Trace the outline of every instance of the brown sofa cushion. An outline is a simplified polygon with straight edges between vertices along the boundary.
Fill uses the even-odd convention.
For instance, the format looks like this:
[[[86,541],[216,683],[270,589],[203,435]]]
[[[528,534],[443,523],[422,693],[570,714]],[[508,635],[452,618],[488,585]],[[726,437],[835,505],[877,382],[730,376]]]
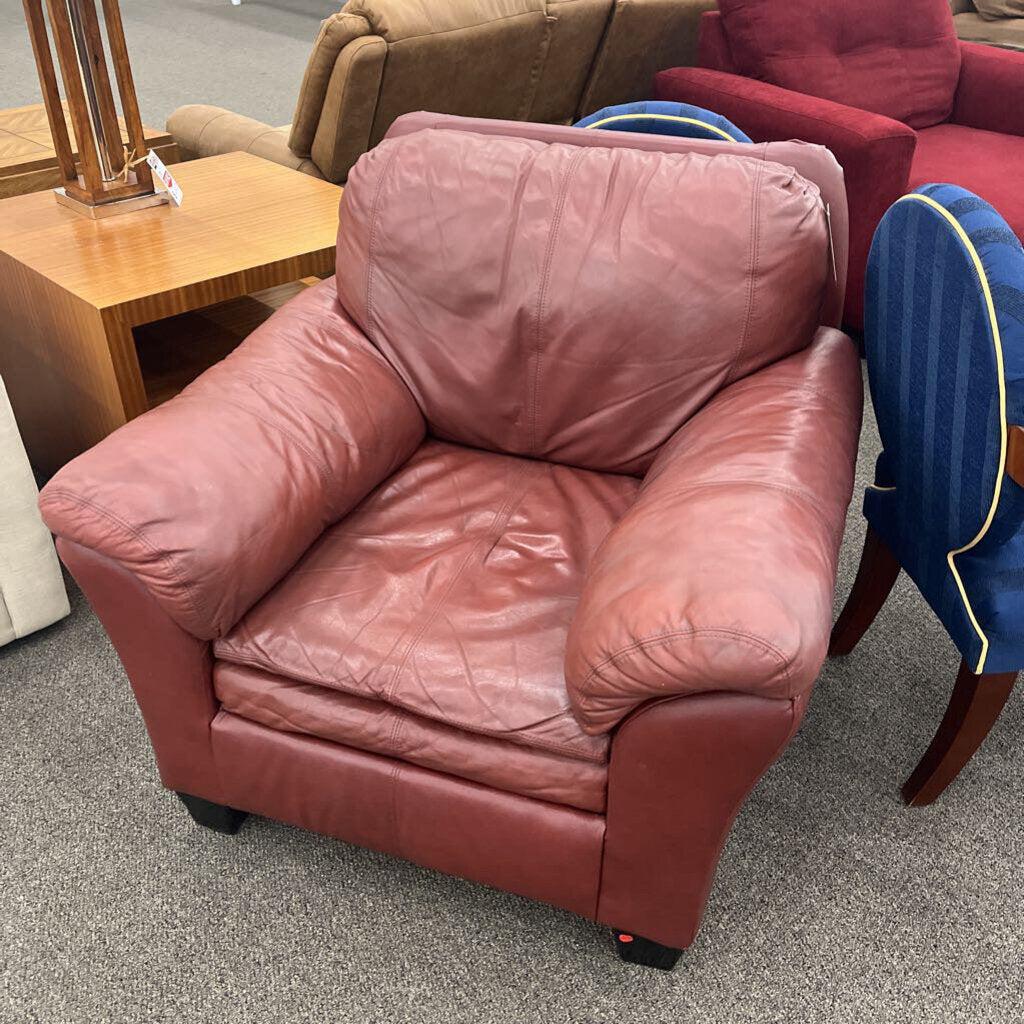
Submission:
[[[388,44],[387,61],[370,137],[370,146],[378,144],[398,116],[426,108],[439,113],[458,113],[481,117],[527,119],[544,66],[552,29],[542,0],[489,0],[471,4],[466,0],[448,4],[429,4],[429,17],[396,19],[400,5],[393,3],[382,23],[370,21]],[[370,7],[370,0],[353,0]]]
[[[550,20],[550,36],[541,74],[534,93],[533,104],[527,116],[530,121],[568,124],[575,120],[580,99],[605,32],[612,8],[612,0],[548,0],[547,8]]]
[[[1009,18],[1024,18],[1024,0],[974,0],[975,7],[982,18],[988,20],[995,20]]]
[[[353,14],[347,9],[343,12],[335,14],[323,21],[308,62],[300,90],[289,140],[289,147],[299,155],[309,157],[328,86],[338,56],[343,48],[352,41],[371,32],[370,26],[365,18]]]
[[[989,44],[1012,49],[1024,49],[1024,18],[1013,18],[993,20],[982,19],[977,13],[958,14],[954,19],[959,38],[965,41]]]
[[[583,117],[609,105],[651,98],[653,81],[657,73],[667,68],[695,65],[697,61],[697,47],[701,15],[716,8],[718,0],[616,0],[607,29],[594,58],[592,71],[579,103],[577,117]]]

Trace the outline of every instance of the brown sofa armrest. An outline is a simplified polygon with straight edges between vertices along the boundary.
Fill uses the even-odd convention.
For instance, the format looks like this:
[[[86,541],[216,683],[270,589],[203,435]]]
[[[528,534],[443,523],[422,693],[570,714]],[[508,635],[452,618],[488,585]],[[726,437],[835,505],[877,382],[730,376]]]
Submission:
[[[254,332],[230,357],[208,371],[172,401],[131,422],[62,469],[45,488],[39,502],[44,519],[54,534],[101,554],[137,576],[173,621],[191,635],[205,640],[221,636],[292,567],[308,546],[408,458],[425,434],[422,416],[401,379],[340,310],[333,279],[307,290]]]
[[[168,117],[167,128],[174,137],[183,159],[206,157],[239,151],[248,152],[287,167],[305,172],[317,177],[323,177],[314,162],[291,151],[287,142],[290,126],[275,128],[253,119],[215,106],[195,104],[178,108]]]
[[[822,329],[810,347],[724,389],[673,436],[656,458],[635,503],[602,544],[591,565],[567,642],[566,673],[570,702],[587,733],[610,731],[636,706],[653,698],[713,691],[745,692],[764,697],[795,698],[809,691],[825,658],[831,622],[838,553],[851,492],[861,416],[862,390],[858,352],[846,336],[833,329]]]

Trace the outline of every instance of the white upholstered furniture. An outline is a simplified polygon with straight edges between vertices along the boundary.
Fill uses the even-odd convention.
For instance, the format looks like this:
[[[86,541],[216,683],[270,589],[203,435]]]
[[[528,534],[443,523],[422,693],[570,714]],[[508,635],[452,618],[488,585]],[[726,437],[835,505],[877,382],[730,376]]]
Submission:
[[[50,533],[41,520],[37,507],[37,488],[2,380],[0,380],[0,646],[54,623],[69,613],[69,606],[61,571]]]

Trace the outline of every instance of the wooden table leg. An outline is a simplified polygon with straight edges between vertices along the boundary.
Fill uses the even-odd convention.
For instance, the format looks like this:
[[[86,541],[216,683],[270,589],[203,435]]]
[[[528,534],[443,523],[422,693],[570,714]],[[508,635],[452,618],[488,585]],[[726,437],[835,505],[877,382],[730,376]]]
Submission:
[[[126,422],[146,412],[149,408],[134,338],[132,327],[113,314],[104,310],[103,321],[112,365]]]

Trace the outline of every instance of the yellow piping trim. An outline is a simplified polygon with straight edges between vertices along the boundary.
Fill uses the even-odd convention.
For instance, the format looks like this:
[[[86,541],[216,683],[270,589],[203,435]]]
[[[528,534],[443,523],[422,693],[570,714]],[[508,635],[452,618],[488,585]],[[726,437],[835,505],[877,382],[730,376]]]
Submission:
[[[1000,330],[989,284],[980,257],[963,228],[952,214],[932,198],[915,193],[903,197],[899,202],[906,200],[919,200],[939,212],[953,227],[972,259],[985,296],[995,350],[998,374],[1001,436],[999,466],[992,502],[986,519],[979,532],[968,544],[947,553],[947,561],[956,582],[971,622],[982,641],[981,653],[974,674],[982,674],[989,646],[988,640],[977,620],[967,596],[963,583],[954,563],[954,557],[975,547],[984,537],[990,528],[999,502],[1005,468],[1007,445],[1006,399],[1004,375],[1004,364]]]
[[[674,115],[654,114],[645,114],[634,114],[616,115],[605,118],[586,127],[592,129],[600,128],[607,124],[624,120],[635,120],[640,119],[663,120],[690,124],[704,128],[719,135],[727,141],[734,142],[738,141],[722,128],[697,119]]]

